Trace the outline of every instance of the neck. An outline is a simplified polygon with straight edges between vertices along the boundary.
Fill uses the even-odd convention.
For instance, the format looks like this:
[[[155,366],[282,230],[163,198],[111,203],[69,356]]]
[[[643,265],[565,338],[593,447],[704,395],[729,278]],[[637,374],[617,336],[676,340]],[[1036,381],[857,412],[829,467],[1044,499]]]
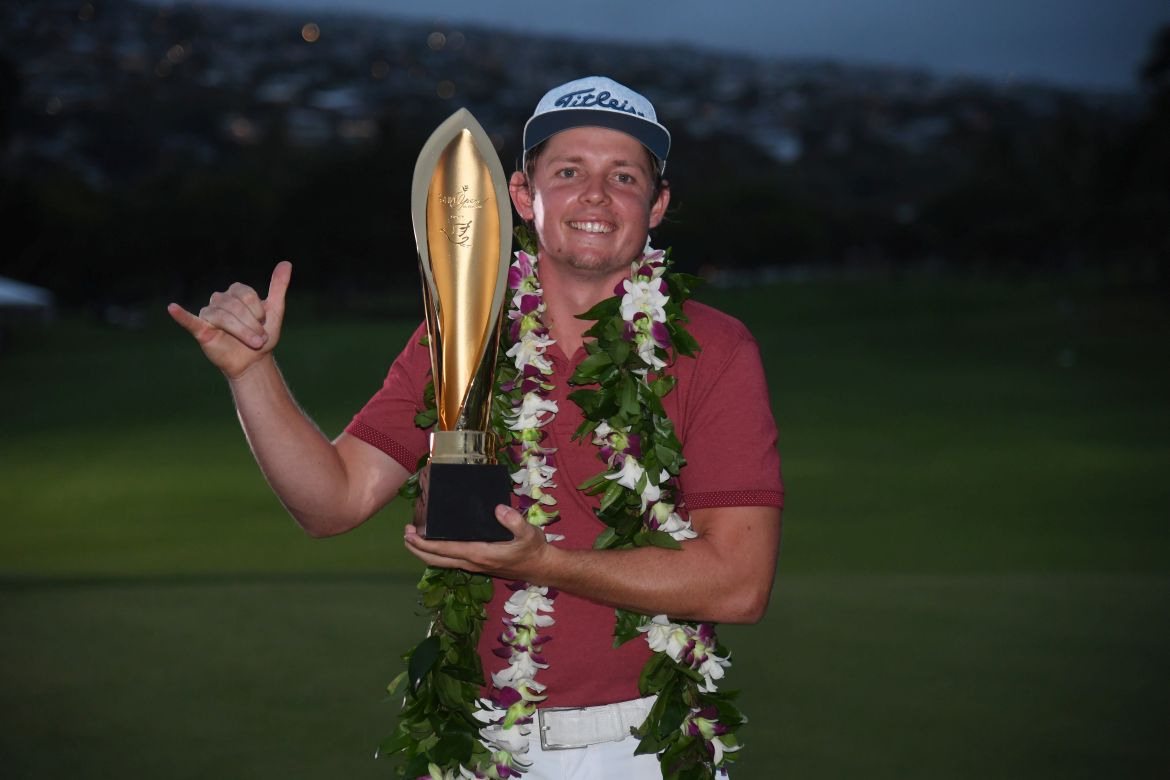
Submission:
[[[553,338],[566,356],[571,357],[584,343],[584,332],[592,326],[593,322],[577,319],[577,315],[586,312],[598,303],[614,295],[614,288],[630,275],[627,267],[605,276],[580,273],[555,263],[538,262],[539,274],[546,307],[545,320]]]

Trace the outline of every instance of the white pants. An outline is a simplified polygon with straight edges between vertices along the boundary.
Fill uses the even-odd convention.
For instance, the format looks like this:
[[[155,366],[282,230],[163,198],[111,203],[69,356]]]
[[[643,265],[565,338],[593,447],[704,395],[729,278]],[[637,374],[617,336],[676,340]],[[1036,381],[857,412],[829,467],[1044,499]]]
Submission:
[[[657,755],[634,755],[639,740],[631,736],[619,742],[606,742],[579,748],[556,750],[542,750],[539,739],[534,734],[530,739],[530,749],[523,759],[532,761],[532,766],[523,776],[523,780],[661,780],[661,771]]]
[[[619,741],[607,741],[581,747],[558,749],[543,749],[539,735],[539,720],[535,720],[526,727],[530,732],[526,738],[516,731],[521,727],[511,730],[514,738],[527,741],[529,747],[527,752],[516,757],[527,763],[531,761],[531,767],[522,775],[524,780],[661,780],[662,775],[658,758],[655,754],[634,755],[640,739],[631,735]],[[492,710],[476,710],[476,717],[486,723],[496,719],[504,714],[499,710]]]

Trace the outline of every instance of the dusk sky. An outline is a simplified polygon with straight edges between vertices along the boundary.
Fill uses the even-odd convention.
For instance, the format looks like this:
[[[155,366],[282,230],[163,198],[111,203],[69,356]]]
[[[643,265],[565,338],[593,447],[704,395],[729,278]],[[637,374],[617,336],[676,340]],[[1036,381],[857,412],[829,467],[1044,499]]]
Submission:
[[[1163,0],[788,0],[770,3],[753,0],[647,0],[593,0],[588,4],[538,3],[515,0],[237,0],[215,0],[225,4],[314,11],[344,8],[449,24],[474,23],[507,29],[624,42],[684,42],[713,48],[784,57],[824,57],[848,62],[920,66],[944,74],[964,74],[997,79],[1040,80],[1068,86],[1129,90],[1136,86],[1136,71],[1159,24],[1170,24],[1170,5]]]

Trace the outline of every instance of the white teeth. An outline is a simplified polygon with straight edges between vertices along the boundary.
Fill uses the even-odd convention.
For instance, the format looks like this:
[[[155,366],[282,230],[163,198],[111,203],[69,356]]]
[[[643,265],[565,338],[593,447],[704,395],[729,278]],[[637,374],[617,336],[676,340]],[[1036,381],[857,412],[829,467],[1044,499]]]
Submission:
[[[612,232],[613,227],[605,223],[597,222],[569,222],[570,226],[575,229],[593,233],[607,233]]]

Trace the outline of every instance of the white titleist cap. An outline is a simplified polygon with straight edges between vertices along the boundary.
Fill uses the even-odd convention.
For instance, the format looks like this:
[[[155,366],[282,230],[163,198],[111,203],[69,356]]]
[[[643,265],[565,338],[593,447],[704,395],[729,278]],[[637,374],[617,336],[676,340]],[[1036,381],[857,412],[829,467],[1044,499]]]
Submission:
[[[525,156],[535,146],[558,132],[576,127],[599,126],[624,132],[642,143],[664,166],[670,147],[670,134],[658,121],[652,104],[644,96],[609,78],[597,76],[589,76],[554,88],[543,96],[524,128],[523,143]]]

